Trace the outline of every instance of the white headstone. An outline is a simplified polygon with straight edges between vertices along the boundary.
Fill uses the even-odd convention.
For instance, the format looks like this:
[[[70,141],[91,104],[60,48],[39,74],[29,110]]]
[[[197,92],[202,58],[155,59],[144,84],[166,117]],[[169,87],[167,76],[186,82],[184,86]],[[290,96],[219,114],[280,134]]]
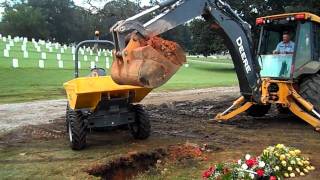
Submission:
[[[84,61],[87,61],[88,59],[87,55],[84,56]]]
[[[81,55],[84,55],[84,51],[85,50],[81,49]]]
[[[98,62],[99,61],[99,57],[97,56],[95,56],[95,61]]]
[[[106,57],[106,68],[109,69],[110,68],[109,61],[109,57]]]
[[[67,49],[67,45],[64,45],[63,48],[66,49]]]
[[[36,48],[37,52],[41,52],[41,47],[40,46],[36,46]]]
[[[8,50],[12,49],[11,48],[10,44],[6,44],[6,49]]]
[[[58,49],[59,48],[59,44],[57,43],[55,43],[55,48]]]
[[[44,52],[42,52],[41,55],[41,59],[48,59],[46,57],[46,53]]]
[[[75,55],[73,53],[73,61],[75,61]]]
[[[44,60],[39,60],[39,68],[44,68],[45,67],[45,63]]]
[[[63,61],[59,60],[58,62],[59,68],[63,69]]]
[[[185,67],[188,68],[189,66],[189,64],[185,64]]]
[[[32,38],[32,41],[33,43],[36,42],[34,38]]]
[[[22,52],[23,51],[26,51],[26,44],[23,44],[21,47]]]
[[[23,51],[23,57],[25,58],[29,58],[28,52],[27,51]]]
[[[11,40],[12,39],[11,35],[8,35],[8,39]]]
[[[79,70],[81,67],[81,63],[82,62],[78,61],[78,66]]]
[[[48,48],[49,52],[53,52],[53,48],[51,47]]]
[[[96,66],[94,61],[91,61],[90,66],[91,69],[94,69]]]
[[[9,50],[5,49],[4,50],[4,57],[9,57],[10,55],[9,54]]]
[[[72,46],[72,54],[75,54],[75,48],[76,47]]]
[[[90,55],[92,56],[93,55],[93,51],[91,49],[90,51]]]
[[[9,42],[10,46],[14,46],[14,41],[10,40]]]
[[[60,51],[63,55],[65,49],[63,48],[62,47]]]
[[[2,38],[2,34],[0,34],[0,38]]]
[[[5,37],[2,38],[3,42],[6,42],[7,38]]]
[[[101,54],[101,51],[98,51],[98,55],[100,58]]]
[[[57,60],[59,60],[60,62],[61,58],[61,54],[57,54],[56,57],[57,55]]]
[[[19,64],[18,59],[14,59],[13,58],[12,63],[13,68],[18,68],[19,66]]]
[[[28,38],[24,37],[23,40],[23,41],[25,44],[28,40]]]

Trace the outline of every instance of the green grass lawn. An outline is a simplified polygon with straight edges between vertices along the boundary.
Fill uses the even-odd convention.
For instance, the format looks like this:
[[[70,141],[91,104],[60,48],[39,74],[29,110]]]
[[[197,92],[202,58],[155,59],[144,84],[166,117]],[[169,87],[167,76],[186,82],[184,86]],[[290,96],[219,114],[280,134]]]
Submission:
[[[63,83],[73,78],[74,70],[74,62],[71,47],[64,49],[64,53],[60,53],[62,46],[57,49],[52,44],[52,53],[44,45],[40,45],[41,51],[46,53],[46,59],[41,59],[41,52],[37,52],[36,48],[32,42],[27,42],[27,48],[29,55],[28,59],[23,57],[23,51],[21,50],[22,42],[16,42],[10,48],[10,57],[4,57],[4,50],[9,43],[0,40],[0,103],[8,103],[47,99],[65,98],[65,93],[63,87]],[[231,86],[237,84],[236,76],[234,72],[231,60],[225,59],[215,59],[211,57],[205,58],[189,57],[189,67],[183,67],[163,86],[155,90],[156,91],[178,90],[185,89],[204,88],[218,86]],[[105,68],[107,66],[106,61],[106,57],[110,60],[109,65],[111,65],[111,56],[110,52],[101,52],[100,57],[95,51],[90,56],[90,49],[83,54],[79,53],[79,60],[81,63],[81,76],[85,76],[89,73],[91,61],[94,61],[97,67]],[[61,58],[65,69],[59,69],[58,65],[57,54],[61,54]],[[12,68],[12,59],[19,59],[19,68]],[[44,69],[37,68],[40,59],[44,60]],[[88,57],[85,62],[84,55]],[[97,56],[98,62],[95,61]]]
[[[0,91],[0,103],[7,103],[28,101],[44,99],[49,99],[64,98],[65,95],[63,87],[63,83],[73,78],[74,69],[49,69],[27,68],[19,68],[15,69],[11,68],[0,68]],[[163,86],[155,90],[157,91],[176,90],[186,89],[201,88],[219,86],[231,86],[237,84],[236,76],[234,72],[232,64],[220,64],[208,63],[210,64],[202,63],[190,62],[190,66],[188,68],[182,67],[177,74],[174,75],[172,79]],[[86,76],[89,72],[88,68],[85,70],[81,70],[81,76]]]

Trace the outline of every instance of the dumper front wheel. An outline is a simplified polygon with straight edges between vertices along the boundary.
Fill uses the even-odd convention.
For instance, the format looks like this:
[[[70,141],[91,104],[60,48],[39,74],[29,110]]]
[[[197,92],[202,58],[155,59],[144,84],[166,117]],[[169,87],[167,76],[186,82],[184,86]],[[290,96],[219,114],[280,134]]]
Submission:
[[[151,127],[148,114],[146,113],[141,105],[133,105],[132,107],[132,111],[135,112],[135,122],[129,125],[131,133],[135,139],[145,139],[149,137],[150,135]]]
[[[79,150],[83,149],[86,145],[87,126],[86,125],[84,119],[85,121],[85,118],[82,113],[81,111],[75,111],[69,108],[67,108],[67,112],[66,119],[67,128],[69,136],[70,146],[73,150]]]

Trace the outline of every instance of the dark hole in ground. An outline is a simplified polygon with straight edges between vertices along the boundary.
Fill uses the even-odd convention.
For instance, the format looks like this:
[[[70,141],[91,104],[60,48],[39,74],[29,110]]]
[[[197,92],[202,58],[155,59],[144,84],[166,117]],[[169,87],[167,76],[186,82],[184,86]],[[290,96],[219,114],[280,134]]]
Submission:
[[[147,171],[155,166],[158,160],[163,159],[166,155],[167,157],[167,152],[166,150],[161,148],[150,152],[145,152],[133,154],[126,157],[121,157],[105,165],[101,165],[93,167],[86,171],[91,175],[96,176],[106,180],[123,180],[130,179],[139,174],[140,173]]]

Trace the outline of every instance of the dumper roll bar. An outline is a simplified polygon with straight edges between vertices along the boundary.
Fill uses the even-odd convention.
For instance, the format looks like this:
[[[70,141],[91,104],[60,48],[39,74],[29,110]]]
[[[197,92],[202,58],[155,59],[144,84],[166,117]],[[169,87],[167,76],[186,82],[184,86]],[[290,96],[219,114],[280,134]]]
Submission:
[[[84,40],[86,41],[82,41],[76,45],[75,54],[75,70],[74,74],[75,78],[78,78],[79,76],[79,69],[78,65],[79,59],[79,54],[78,54],[80,47],[81,47],[86,44],[110,44],[114,46],[114,43],[112,41],[104,40]]]

